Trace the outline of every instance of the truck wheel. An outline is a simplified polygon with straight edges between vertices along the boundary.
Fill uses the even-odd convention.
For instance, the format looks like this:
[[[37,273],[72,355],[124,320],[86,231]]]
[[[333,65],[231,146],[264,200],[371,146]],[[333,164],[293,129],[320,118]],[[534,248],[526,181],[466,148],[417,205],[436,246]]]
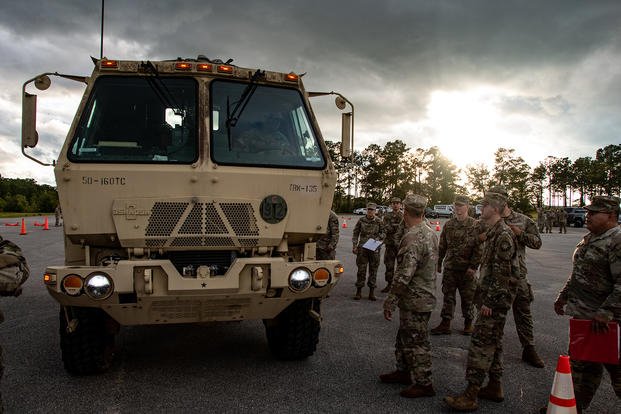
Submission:
[[[74,331],[70,333],[67,329],[68,324],[65,311],[61,306],[60,315],[60,343],[62,358],[66,371],[74,375],[86,375],[104,372],[111,366],[114,355],[114,332],[113,327],[116,323],[103,310],[96,308],[68,307],[67,312],[70,320],[74,319],[78,321]]]
[[[291,360],[303,359],[311,355],[315,352],[320,330],[320,323],[318,319],[311,316],[311,309],[319,315],[320,309],[320,301],[311,299],[305,299],[293,303],[274,319],[264,321],[269,348],[273,355],[278,359]]]
[[[574,227],[579,228],[583,227],[583,221],[580,219],[576,219],[574,222]]]

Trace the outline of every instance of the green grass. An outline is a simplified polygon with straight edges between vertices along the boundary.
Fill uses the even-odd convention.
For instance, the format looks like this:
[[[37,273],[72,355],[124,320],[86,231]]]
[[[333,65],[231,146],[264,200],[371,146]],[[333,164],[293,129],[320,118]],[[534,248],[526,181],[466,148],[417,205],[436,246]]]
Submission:
[[[37,216],[52,215],[55,213],[34,213],[4,212],[0,212],[0,218],[17,218],[26,217]]]

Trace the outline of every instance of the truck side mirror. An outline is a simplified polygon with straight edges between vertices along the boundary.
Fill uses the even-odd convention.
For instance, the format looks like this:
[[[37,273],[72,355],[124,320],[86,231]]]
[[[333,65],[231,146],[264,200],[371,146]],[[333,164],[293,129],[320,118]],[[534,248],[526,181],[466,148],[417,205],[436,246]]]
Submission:
[[[37,96],[24,91],[22,101],[22,148],[27,148],[25,147],[33,148],[38,144],[38,134],[36,130]]]
[[[342,130],[341,145],[341,156],[345,158],[351,157],[352,153],[352,143],[353,139],[352,132],[352,122],[353,116],[352,112],[342,114]]]

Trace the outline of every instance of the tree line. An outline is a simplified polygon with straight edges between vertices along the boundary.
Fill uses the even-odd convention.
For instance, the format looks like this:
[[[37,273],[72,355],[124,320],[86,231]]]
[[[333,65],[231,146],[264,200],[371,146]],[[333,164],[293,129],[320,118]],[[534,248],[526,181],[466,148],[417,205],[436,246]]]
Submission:
[[[35,213],[49,213],[54,211],[58,202],[58,195],[56,189],[51,186],[43,184],[37,184],[34,179],[16,179],[0,177],[0,212]]]
[[[485,190],[495,184],[504,185],[508,190],[512,207],[523,212],[530,212],[536,208],[548,205],[561,206],[584,206],[587,199],[595,195],[621,195],[621,145],[608,145],[597,150],[593,157],[582,157],[572,160],[567,157],[547,157],[532,168],[512,149],[498,148],[494,155],[494,164],[491,169],[481,163],[468,165],[464,170],[460,170],[435,147],[411,149],[402,141],[398,139],[386,143],[383,147],[377,144],[371,144],[361,151],[354,151],[352,157],[346,159],[340,156],[339,143],[327,141],[329,152],[339,174],[333,208],[341,212],[349,212],[356,207],[363,207],[368,200],[387,205],[393,196],[402,198],[406,193],[411,192],[427,196],[430,204],[451,204],[456,194],[467,194],[475,203],[482,198]]]

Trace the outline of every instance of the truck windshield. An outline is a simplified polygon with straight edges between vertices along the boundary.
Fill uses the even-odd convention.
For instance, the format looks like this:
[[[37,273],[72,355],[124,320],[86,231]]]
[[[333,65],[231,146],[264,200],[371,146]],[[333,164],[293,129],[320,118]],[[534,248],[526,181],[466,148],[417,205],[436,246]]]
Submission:
[[[119,77],[113,76],[98,79],[77,127],[69,149],[68,159],[75,162],[144,163],[193,163],[197,158],[197,125],[196,120],[197,96],[197,82],[190,78]]]
[[[214,162],[227,165],[248,165],[264,167],[281,167],[319,169],[325,168],[325,161],[316,136],[313,130],[300,92],[294,89],[283,88],[259,85],[242,105],[244,107],[234,125],[227,122],[248,84],[229,81],[216,80],[211,83],[211,157]]]

